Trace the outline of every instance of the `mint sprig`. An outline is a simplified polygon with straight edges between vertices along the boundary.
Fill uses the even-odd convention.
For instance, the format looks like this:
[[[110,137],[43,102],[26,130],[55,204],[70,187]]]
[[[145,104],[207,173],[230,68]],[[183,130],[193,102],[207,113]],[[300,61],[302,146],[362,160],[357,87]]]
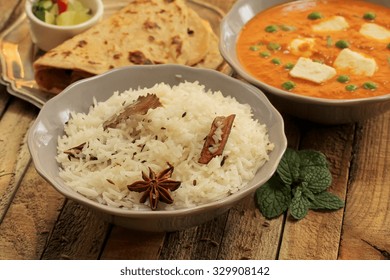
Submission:
[[[301,150],[299,151],[289,148],[285,152],[280,162],[276,171],[269,181],[267,182],[258,189],[255,196],[257,205],[262,214],[269,219],[274,218],[279,216],[288,210],[292,217],[299,220],[305,217],[309,210],[336,210],[344,207],[344,202],[337,196],[326,191],[332,182],[332,176],[329,169],[328,162],[325,155],[320,152],[312,150]]]

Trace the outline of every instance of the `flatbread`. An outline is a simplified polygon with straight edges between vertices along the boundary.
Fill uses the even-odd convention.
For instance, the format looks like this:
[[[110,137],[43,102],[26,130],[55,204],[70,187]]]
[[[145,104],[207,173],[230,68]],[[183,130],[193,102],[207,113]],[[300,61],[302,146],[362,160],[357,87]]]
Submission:
[[[189,14],[188,23],[188,27],[187,31],[188,35],[188,42],[190,45],[190,50],[192,51],[191,58],[190,56],[186,63],[188,65],[193,65],[199,62],[204,58],[208,51],[211,38],[212,33],[213,34],[212,30],[209,30],[207,25],[203,19],[192,9],[188,9]]]
[[[128,65],[163,64],[167,63],[188,65],[192,66],[202,62],[205,67],[214,66],[213,62],[207,64],[205,59],[213,52],[218,52],[218,47],[215,43],[216,37],[209,24],[202,19],[191,9],[186,5],[184,0],[135,0],[118,12],[85,32],[72,38],[38,58],[34,63],[35,80],[40,88],[55,94],[60,92],[67,86],[77,80],[103,73],[111,69]]]
[[[209,22],[202,20],[203,23],[208,30],[209,34],[209,39],[207,51],[205,56],[199,62],[192,66],[199,68],[204,68],[215,69],[219,70],[222,65],[224,64],[224,60],[219,51],[219,37],[213,33],[212,29]]]

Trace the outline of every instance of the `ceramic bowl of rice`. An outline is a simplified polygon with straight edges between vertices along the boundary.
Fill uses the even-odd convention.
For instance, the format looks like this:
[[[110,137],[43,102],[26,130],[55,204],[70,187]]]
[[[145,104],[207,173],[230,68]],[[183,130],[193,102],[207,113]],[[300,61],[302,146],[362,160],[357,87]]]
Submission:
[[[282,117],[261,91],[253,86],[213,70],[198,69],[180,65],[150,65],[125,67],[74,83],[46,103],[29,131],[28,144],[35,167],[40,175],[53,185],[61,194],[90,208],[109,222],[133,229],[147,231],[176,231],[201,224],[225,212],[243,198],[253,194],[257,188],[267,181],[275,171],[287,145]]]

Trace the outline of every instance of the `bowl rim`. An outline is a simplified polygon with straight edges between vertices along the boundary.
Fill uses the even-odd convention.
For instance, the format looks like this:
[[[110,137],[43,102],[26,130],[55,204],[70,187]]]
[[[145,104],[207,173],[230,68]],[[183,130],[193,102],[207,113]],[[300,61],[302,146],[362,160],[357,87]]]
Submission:
[[[148,219],[165,218],[174,216],[177,217],[185,216],[189,214],[200,214],[209,210],[222,208],[224,206],[229,206],[239,201],[251,193],[262,184],[269,180],[275,171],[287,147],[287,139],[284,130],[284,120],[280,114],[261,90],[249,84],[212,69],[201,69],[183,65],[168,64],[156,65],[128,66],[113,69],[101,74],[78,81],[70,85],[60,93],[56,95],[43,105],[37,117],[29,130],[27,142],[29,151],[31,155],[36,171],[61,194],[68,198],[83,204],[101,212],[112,215],[117,216]],[[230,79],[231,82],[239,84],[250,91],[259,93],[263,96],[259,98],[272,112],[277,124],[281,130],[278,134],[280,142],[279,148],[280,152],[276,157],[274,162],[269,166],[271,172],[267,176],[263,177],[263,182],[257,183],[249,187],[244,187],[235,193],[221,199],[193,207],[170,210],[161,210],[155,211],[149,210],[123,209],[101,204],[86,197],[72,190],[64,183],[57,182],[54,178],[46,173],[44,166],[37,158],[37,150],[33,148],[35,146],[34,141],[34,134],[41,119],[44,112],[54,104],[58,103],[73,88],[85,83],[91,83],[104,77],[117,73],[115,72],[136,70],[141,67],[147,69],[162,68],[161,71],[172,69],[180,70],[184,69],[195,72],[207,72],[212,76],[217,76],[223,79]]]
[[[28,18],[36,24],[41,26],[55,30],[70,30],[88,27],[92,24],[93,24],[100,20],[100,19],[103,15],[104,11],[104,6],[101,0],[93,0],[96,4],[97,8],[95,12],[91,18],[81,23],[73,25],[61,26],[47,23],[39,19],[33,14],[32,9],[32,5],[38,0],[26,0],[25,5],[25,12]]]
[[[238,57],[236,55],[237,62],[231,57],[230,53],[226,47],[224,40],[220,40],[219,45],[219,49],[222,56],[235,71],[246,80],[252,84],[261,87],[261,89],[276,95],[280,97],[285,97],[292,100],[304,103],[309,102],[310,104],[314,104],[332,106],[336,105],[343,106],[355,105],[361,103],[376,103],[390,100],[390,93],[372,97],[343,99],[334,99],[318,97],[308,96],[297,93],[293,93],[277,88],[257,79],[247,72],[244,68],[238,61]],[[232,22],[231,18],[235,15],[239,15],[239,10],[244,6],[252,6],[257,0],[238,0],[221,21],[220,38],[225,38],[225,30],[231,21]],[[285,4],[296,1],[304,1],[302,0],[285,0],[284,2],[273,6]],[[235,47],[239,33],[234,33],[234,45]],[[247,20],[240,29],[246,24]],[[249,20],[253,18],[252,16]]]

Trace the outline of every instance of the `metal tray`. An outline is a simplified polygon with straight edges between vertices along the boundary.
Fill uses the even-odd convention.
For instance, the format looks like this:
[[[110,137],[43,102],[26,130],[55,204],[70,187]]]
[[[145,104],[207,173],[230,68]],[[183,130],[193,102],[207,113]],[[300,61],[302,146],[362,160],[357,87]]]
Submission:
[[[29,24],[24,13],[7,29],[0,35],[0,83],[4,84],[10,94],[27,101],[40,108],[44,105],[46,101],[50,99],[54,95],[39,89],[35,82],[34,77],[33,62],[45,52],[40,50],[32,43],[29,31]],[[192,8],[203,18],[209,21],[215,33],[219,35],[219,25],[225,13],[216,7],[198,0],[187,0],[188,5]],[[129,1],[125,1],[103,0],[105,8],[104,18],[111,15],[129,3]]]

